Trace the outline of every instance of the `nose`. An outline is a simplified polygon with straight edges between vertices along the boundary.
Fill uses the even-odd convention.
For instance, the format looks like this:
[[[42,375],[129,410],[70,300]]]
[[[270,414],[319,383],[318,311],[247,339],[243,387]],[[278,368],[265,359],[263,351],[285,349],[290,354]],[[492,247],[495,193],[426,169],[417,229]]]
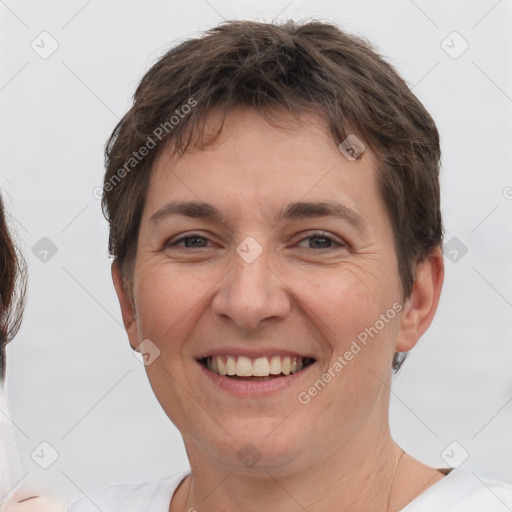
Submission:
[[[289,313],[291,306],[287,285],[271,267],[265,249],[256,260],[249,263],[235,253],[233,266],[221,282],[220,287],[213,300],[212,307],[214,314],[223,317],[228,317],[242,327],[248,329],[253,329],[257,327],[265,320],[273,318],[283,318]]]

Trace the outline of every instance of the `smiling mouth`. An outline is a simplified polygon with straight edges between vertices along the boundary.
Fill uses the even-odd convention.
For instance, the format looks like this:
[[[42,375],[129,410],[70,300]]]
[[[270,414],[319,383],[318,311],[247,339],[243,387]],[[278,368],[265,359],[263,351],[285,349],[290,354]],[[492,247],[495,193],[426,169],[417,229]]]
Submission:
[[[200,359],[199,362],[210,371],[216,374],[238,380],[243,380],[257,382],[286,377],[304,370],[308,366],[314,363],[315,359],[298,356],[281,356],[277,355],[252,359],[246,356],[226,355],[216,355]]]

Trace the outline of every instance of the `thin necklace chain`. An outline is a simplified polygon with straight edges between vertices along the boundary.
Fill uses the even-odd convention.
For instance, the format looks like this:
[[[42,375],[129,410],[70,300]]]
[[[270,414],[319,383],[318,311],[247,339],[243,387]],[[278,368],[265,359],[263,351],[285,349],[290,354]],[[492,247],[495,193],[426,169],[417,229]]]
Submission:
[[[389,508],[391,496],[395,478],[397,473],[398,468],[402,458],[405,453],[404,450],[401,450],[401,453],[398,459],[393,476],[391,483],[390,490],[388,497],[387,503],[386,512],[389,512]]]

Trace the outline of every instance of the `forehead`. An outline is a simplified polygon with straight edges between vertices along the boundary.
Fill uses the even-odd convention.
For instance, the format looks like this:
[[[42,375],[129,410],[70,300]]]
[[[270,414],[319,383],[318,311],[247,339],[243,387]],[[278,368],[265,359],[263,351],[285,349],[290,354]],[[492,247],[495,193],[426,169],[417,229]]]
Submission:
[[[292,117],[281,114],[276,120],[278,126],[271,124],[252,109],[237,109],[227,114],[219,137],[214,143],[201,150],[192,149],[180,158],[172,154],[169,148],[164,148],[157,157],[152,170],[145,211],[150,217],[166,202],[178,199],[190,201],[212,203],[227,216],[231,214],[235,222],[245,210],[258,208],[260,214],[272,219],[284,205],[299,201],[310,202],[337,202],[356,211],[380,201],[376,185],[376,159],[368,148],[358,160],[350,161],[338,148],[338,144],[332,137],[325,122],[321,117],[311,114],[302,115],[298,124]],[[212,115],[210,122],[213,130],[218,126],[219,118]]]

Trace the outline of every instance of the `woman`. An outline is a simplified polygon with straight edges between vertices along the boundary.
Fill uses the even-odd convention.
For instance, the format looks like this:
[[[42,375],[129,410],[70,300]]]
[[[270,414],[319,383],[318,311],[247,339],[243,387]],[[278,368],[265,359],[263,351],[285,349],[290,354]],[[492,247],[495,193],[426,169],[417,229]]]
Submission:
[[[76,502],[71,511],[179,511],[262,510],[315,512],[337,510],[393,512],[499,510],[507,500],[512,508],[512,489],[509,485],[478,478],[468,469],[432,468],[409,456],[391,437],[388,420],[391,375],[429,326],[437,309],[444,277],[439,182],[439,136],[433,120],[397,73],[367,43],[328,24],[319,22],[274,24],[232,21],[171,49],[144,76],[135,94],[133,106],[117,126],[107,146],[103,204],[110,227],[113,278],[131,348],[143,353],[148,379],[165,412],[182,434],[191,470],[147,484],[111,487]]]
[[[62,508],[40,496],[34,495],[21,486],[23,476],[8,414],[5,385],[6,361],[6,346],[13,338],[20,327],[25,300],[26,280],[26,269],[24,260],[13,240],[7,224],[6,213],[1,195],[0,196],[0,370],[1,374],[0,389],[0,409],[2,413],[0,417],[0,511],[5,512],[58,512]]]

